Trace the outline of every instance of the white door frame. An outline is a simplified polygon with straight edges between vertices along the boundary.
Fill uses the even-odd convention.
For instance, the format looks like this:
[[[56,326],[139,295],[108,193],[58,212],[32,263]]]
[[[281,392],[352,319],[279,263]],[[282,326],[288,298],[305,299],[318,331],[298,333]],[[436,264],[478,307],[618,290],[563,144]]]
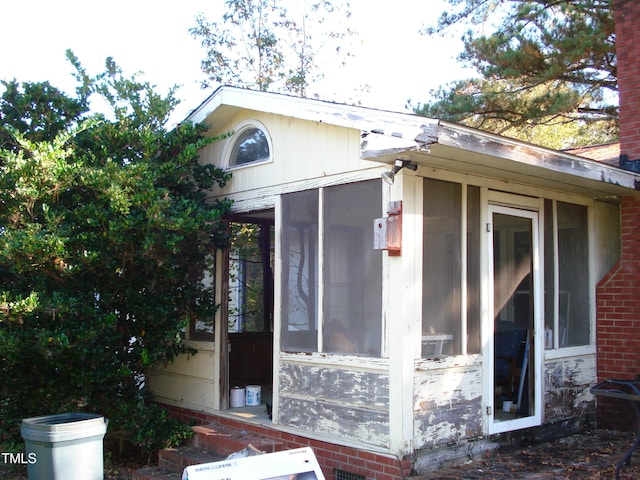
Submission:
[[[544,332],[543,317],[543,241],[543,201],[539,199],[483,190],[481,208],[485,233],[481,237],[483,279],[481,283],[482,293],[483,396],[484,430],[488,435],[541,425],[543,405],[542,383],[543,361],[543,336]],[[502,405],[495,405],[494,384],[494,337],[495,315],[494,309],[493,240],[493,213],[506,214],[530,219],[532,224],[533,275],[534,305],[534,329],[532,337],[532,347],[534,351],[533,364],[529,374],[533,376],[533,408],[531,416],[499,421],[494,420],[496,409],[501,409]]]

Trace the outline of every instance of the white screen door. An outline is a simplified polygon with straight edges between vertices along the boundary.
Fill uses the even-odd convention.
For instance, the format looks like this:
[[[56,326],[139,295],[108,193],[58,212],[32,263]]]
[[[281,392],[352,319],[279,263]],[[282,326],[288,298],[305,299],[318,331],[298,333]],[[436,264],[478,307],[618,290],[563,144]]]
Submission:
[[[499,433],[539,425],[541,420],[541,378],[542,360],[538,335],[541,330],[541,281],[538,212],[497,205],[489,205],[487,224],[488,245],[486,313],[488,317],[484,319],[485,337],[484,357],[485,361],[485,410],[488,420],[489,433]]]

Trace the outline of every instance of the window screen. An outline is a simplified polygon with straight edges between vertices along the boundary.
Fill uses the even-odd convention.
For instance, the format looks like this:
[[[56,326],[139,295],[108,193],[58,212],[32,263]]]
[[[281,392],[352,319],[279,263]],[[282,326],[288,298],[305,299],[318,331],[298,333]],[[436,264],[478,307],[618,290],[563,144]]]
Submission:
[[[588,240],[588,209],[584,206],[547,200],[545,205],[545,331],[548,336],[545,340],[545,349],[554,348],[556,339],[558,348],[587,345],[591,343],[591,317],[589,301]],[[554,215],[558,223],[554,235]],[[559,285],[556,291],[556,277]]]
[[[473,186],[467,186],[467,302],[467,347],[466,352],[460,352],[469,354],[481,352],[481,329],[480,306],[481,301],[480,294],[480,236],[481,232],[480,215],[480,188]]]
[[[282,257],[281,342],[283,351],[316,351],[318,336],[317,303],[318,279],[318,214],[319,199],[317,190],[286,194],[282,198],[282,237],[281,241]]]
[[[382,194],[379,181],[369,181],[283,195],[282,200],[282,284],[281,313],[282,321],[281,344],[284,351],[322,351],[336,353],[379,356],[381,352],[382,332],[382,252],[373,248],[373,220],[381,216]],[[322,327],[321,345],[318,333],[320,322]],[[325,236],[319,239],[320,231]]]
[[[379,356],[381,351],[382,268],[382,252],[373,248],[373,219],[380,217],[382,200],[380,182],[362,182],[325,189],[324,212],[324,262],[323,266],[324,290],[324,323],[323,336],[324,352],[349,353]]]
[[[558,228],[558,238],[559,312],[558,322],[559,347],[585,345],[590,344],[590,321],[589,300],[588,243],[588,230],[587,207],[573,204],[558,202],[557,206]]]
[[[424,179],[424,200],[423,213],[424,217],[423,284],[423,308],[422,353],[424,357],[460,353],[461,307],[461,258],[462,254],[461,235],[461,185],[444,181]]]

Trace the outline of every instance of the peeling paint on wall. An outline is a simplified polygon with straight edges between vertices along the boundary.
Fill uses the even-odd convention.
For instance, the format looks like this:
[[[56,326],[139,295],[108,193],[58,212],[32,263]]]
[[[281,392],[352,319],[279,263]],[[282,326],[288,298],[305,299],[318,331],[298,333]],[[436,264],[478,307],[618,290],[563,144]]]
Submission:
[[[282,362],[279,375],[279,396],[278,423],[284,425],[322,434],[348,438],[364,443],[384,447],[389,447],[389,378],[387,374],[338,368],[334,365],[325,366],[296,364]]]
[[[445,363],[442,367],[416,371],[415,384],[414,418],[415,444],[417,449],[421,449],[454,444],[465,441],[477,439],[483,435],[482,367],[481,363],[464,365]],[[567,418],[584,416],[594,412],[595,406],[594,397],[589,393],[589,389],[596,381],[595,354],[546,360],[544,370],[544,417],[543,424]]]
[[[589,389],[596,381],[596,363],[595,355],[571,357],[545,362],[545,391],[544,416],[545,422],[576,416],[580,416],[595,411],[595,398],[589,393]]]
[[[418,449],[434,446],[440,444],[446,444],[481,435],[482,431],[482,378],[481,365],[457,367],[420,372],[416,377],[414,411],[415,425],[415,444]]]

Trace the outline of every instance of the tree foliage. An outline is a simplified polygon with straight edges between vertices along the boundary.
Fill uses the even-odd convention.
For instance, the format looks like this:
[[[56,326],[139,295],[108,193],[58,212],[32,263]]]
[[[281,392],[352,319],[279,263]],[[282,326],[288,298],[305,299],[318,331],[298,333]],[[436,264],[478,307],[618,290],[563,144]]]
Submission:
[[[570,139],[570,143],[582,143],[584,138],[579,135],[579,130],[586,130],[592,135],[595,126],[601,141],[611,140],[617,136],[617,65],[615,47],[615,28],[611,0],[544,0],[522,1],[500,0],[447,0],[454,10],[442,14],[436,27],[426,29],[427,34],[443,33],[467,20],[471,26],[463,35],[464,50],[458,58],[478,71],[479,78],[456,81],[432,93],[433,101],[415,107],[416,113],[444,118],[500,133],[521,137],[529,135],[531,129],[543,125],[560,125],[575,123],[577,136]]]
[[[203,138],[204,126],[185,123],[168,132],[163,126],[176,102],[172,92],[159,96],[148,83],[125,77],[115,63],[107,58],[105,73],[90,77],[70,51],[69,60],[76,66],[79,85],[75,97],[67,96],[47,83],[2,82],[6,89],[0,101],[0,363],[0,436],[18,437],[20,418],[66,411],[90,410],[110,418],[110,432],[131,439],[146,449],[157,448],[174,435],[172,423],[146,404],[145,374],[152,365],[170,362],[178,354],[188,351],[180,334],[190,318],[211,319],[216,306],[203,276],[214,249],[227,242],[221,217],[228,209],[228,204],[207,205],[202,191],[224,184],[228,176],[216,168],[198,164],[198,149],[217,139]],[[112,118],[88,113],[89,97],[97,95],[112,106]]]
[[[299,11],[294,12],[282,3],[269,0],[225,0],[226,9],[221,21],[209,21],[203,13],[196,16],[196,26],[190,30],[193,36],[199,40],[206,51],[206,56],[201,63],[202,69],[210,82],[267,91],[283,91],[304,97],[308,95],[310,85],[322,78],[320,63],[343,63],[350,54],[344,47],[347,38],[355,32],[344,23],[351,17],[348,3],[324,0],[304,1],[298,2]]]

